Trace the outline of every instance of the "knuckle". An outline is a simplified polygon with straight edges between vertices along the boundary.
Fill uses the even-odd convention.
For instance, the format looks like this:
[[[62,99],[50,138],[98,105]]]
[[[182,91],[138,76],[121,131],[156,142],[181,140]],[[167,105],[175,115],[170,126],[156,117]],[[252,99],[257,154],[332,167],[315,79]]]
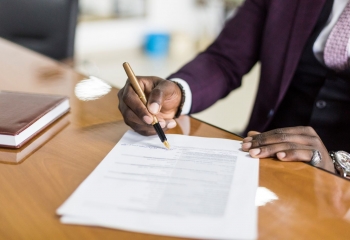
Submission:
[[[310,136],[310,140],[311,144],[309,145],[313,145],[316,144],[318,146],[323,144],[321,139],[317,136]]]
[[[122,102],[127,102],[130,96],[130,94],[129,93],[125,93],[123,95],[122,93],[121,99],[124,101]]]
[[[267,147],[262,148],[262,151],[269,154],[273,153],[274,151],[273,147],[269,146],[265,146]]]
[[[310,133],[314,135],[318,136],[318,135],[314,129],[315,128],[310,127]]]
[[[313,129],[309,126],[304,126],[303,128],[303,132],[308,133],[310,133]]]
[[[157,88],[154,88],[152,91],[152,97],[158,98],[162,97],[163,93],[161,89]],[[157,100],[159,99],[154,99]]]
[[[129,124],[131,123],[129,122],[125,120],[124,119],[124,123],[128,126],[135,130],[137,132],[135,128],[131,125],[133,124]]]
[[[118,107],[119,111],[123,114],[121,115],[124,115],[124,113],[126,110],[127,109],[124,103],[120,101],[119,100]]]
[[[141,135],[146,136],[154,135],[154,131],[151,130],[146,128],[141,128],[143,129],[134,130],[136,131],[141,134]]]
[[[135,122],[131,121],[130,121],[128,125],[129,126],[135,131],[140,134],[146,136],[152,135],[150,133],[150,131],[149,126],[148,126],[144,124],[139,124]]]
[[[124,88],[123,88],[119,90],[117,94],[117,95],[120,100],[123,94]]]
[[[255,138],[256,142],[260,145],[263,145],[266,141],[266,137],[265,137],[261,134],[257,135]]]
[[[283,142],[287,141],[287,137],[288,139],[287,135],[288,134],[282,133],[278,136],[281,136],[279,137],[281,142]]]
[[[294,143],[287,143],[287,149],[289,149],[293,151],[297,149],[297,145]]]
[[[141,118],[145,115],[147,115],[147,112],[149,111],[147,111],[145,106],[143,105],[137,107],[133,110],[135,110],[135,114],[140,118]]]
[[[283,129],[282,128],[278,128],[274,130],[274,133],[277,134],[282,134],[283,133]]]
[[[320,138],[316,136],[311,136],[309,137],[312,142],[316,142],[320,141]]]
[[[124,120],[128,121],[129,123],[134,117],[135,119],[135,116],[133,112],[129,110],[125,111],[124,110],[123,117],[124,115]]]
[[[133,126],[132,122],[133,124],[133,122],[126,118],[124,118],[124,123],[133,129],[135,129]]]
[[[302,127],[302,132],[304,132],[306,134],[311,135],[315,135],[316,133],[314,129],[310,126],[302,126],[301,129]]]
[[[143,129],[134,129],[136,132],[144,136],[149,136],[147,133],[147,131]]]
[[[297,158],[298,154],[298,151],[295,149],[291,149],[288,153],[290,159],[294,159]]]

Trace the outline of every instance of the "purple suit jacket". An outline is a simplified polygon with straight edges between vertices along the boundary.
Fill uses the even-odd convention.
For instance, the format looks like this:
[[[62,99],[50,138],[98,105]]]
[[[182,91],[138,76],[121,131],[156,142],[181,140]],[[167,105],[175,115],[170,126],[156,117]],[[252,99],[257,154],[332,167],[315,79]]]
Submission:
[[[281,102],[292,79],[306,42],[316,23],[326,0],[246,0],[234,18],[229,20],[215,42],[193,60],[180,69],[177,73],[173,74],[168,78],[181,78],[187,81],[190,86],[193,96],[191,114],[205,109],[241,85],[242,76],[250,71],[253,66],[260,60],[261,66],[260,81],[254,107],[246,130],[264,131],[271,120],[274,113]]]

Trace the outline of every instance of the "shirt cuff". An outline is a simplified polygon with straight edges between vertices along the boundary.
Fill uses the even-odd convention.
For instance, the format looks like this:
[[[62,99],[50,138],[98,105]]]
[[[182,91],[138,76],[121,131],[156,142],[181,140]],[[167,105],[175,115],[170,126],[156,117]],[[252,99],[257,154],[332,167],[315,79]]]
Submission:
[[[175,81],[182,85],[185,92],[185,101],[182,110],[181,115],[186,115],[190,113],[192,102],[192,93],[188,84],[185,80],[178,78],[172,78],[171,81]]]

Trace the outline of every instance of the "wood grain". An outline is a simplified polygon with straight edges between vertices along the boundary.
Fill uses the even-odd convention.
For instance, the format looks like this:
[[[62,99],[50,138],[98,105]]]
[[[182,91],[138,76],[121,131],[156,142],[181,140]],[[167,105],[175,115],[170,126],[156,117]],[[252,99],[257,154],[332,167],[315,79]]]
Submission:
[[[60,223],[55,211],[91,172],[114,146],[129,127],[125,125],[118,109],[117,89],[113,88],[107,95],[93,101],[81,101],[74,94],[75,85],[87,77],[76,72],[68,66],[8,42],[0,39],[0,89],[5,90],[57,94],[70,96],[71,110],[65,117],[69,121],[63,128],[56,132],[17,164],[6,162],[5,156],[0,161],[0,239],[176,239],[176,238],[137,233],[97,227],[66,225]],[[259,199],[267,201],[265,205],[259,207],[258,229],[259,239],[348,239],[350,235],[350,182],[303,163],[284,163],[271,159],[261,159],[260,164],[259,186],[267,192],[275,196],[277,200],[269,201],[269,195],[259,195]],[[198,136],[237,139],[241,139],[235,135],[187,116],[178,119],[179,126],[168,132]],[[24,147],[29,147],[42,135],[39,135]],[[0,147],[0,159],[3,152],[9,151]]]

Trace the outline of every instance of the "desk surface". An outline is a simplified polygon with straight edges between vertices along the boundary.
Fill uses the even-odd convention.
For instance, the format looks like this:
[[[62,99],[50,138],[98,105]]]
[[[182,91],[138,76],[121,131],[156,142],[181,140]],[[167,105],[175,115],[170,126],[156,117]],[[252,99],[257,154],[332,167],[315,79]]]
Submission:
[[[85,77],[68,67],[35,53],[0,39],[0,90],[20,91],[69,95],[71,104],[71,112],[51,126],[19,150],[0,149],[0,239],[176,239],[171,237],[158,236],[96,227],[65,225],[61,224],[55,211],[93,170],[118,141],[128,128],[124,123],[118,108],[117,89],[113,88],[107,95],[93,101],[81,101],[75,95],[75,86]],[[264,158],[260,161],[259,184],[261,192],[258,200],[266,203],[258,208],[258,231],[259,239],[348,239],[350,235],[350,182],[303,163],[284,163]],[[189,135],[237,139],[234,135],[189,117],[185,117],[181,119],[184,128],[177,127],[172,133],[189,133]],[[272,201],[271,195],[278,199]],[[120,72],[123,67],[120,62]]]

